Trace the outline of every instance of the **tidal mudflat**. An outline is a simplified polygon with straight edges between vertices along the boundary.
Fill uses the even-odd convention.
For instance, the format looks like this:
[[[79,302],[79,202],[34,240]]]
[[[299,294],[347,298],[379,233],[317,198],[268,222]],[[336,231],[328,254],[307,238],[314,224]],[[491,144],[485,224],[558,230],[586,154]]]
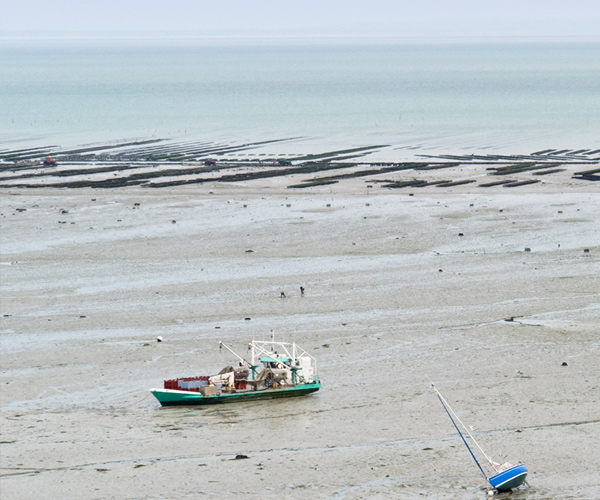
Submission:
[[[424,163],[449,162],[442,168],[374,171],[386,165],[364,165],[364,159],[336,174],[372,170],[372,175],[348,176],[296,189],[315,172],[186,183],[153,189],[142,184],[58,187],[46,176],[1,181],[2,256],[1,492],[8,499],[225,498],[484,498],[486,485],[428,384],[433,380],[491,456],[528,464],[530,489],[509,496],[515,499],[587,499],[600,497],[596,461],[600,440],[598,411],[600,275],[600,194],[594,181],[575,174],[596,169],[593,163],[552,166],[548,175],[515,167],[504,173],[520,185],[504,186],[481,159],[434,158]],[[268,337],[271,333],[309,349],[317,358],[324,388],[305,398],[204,408],[161,408],[148,391],[166,378],[217,371],[231,361],[217,346],[220,339],[241,350],[248,339]],[[126,169],[90,172],[86,181],[125,178]],[[263,167],[270,170],[298,166],[298,159]],[[387,187],[383,184],[422,179],[426,184]],[[232,166],[228,174],[253,173],[251,166]],[[505,159],[496,168],[533,160]],[[3,177],[42,172],[16,169]]]

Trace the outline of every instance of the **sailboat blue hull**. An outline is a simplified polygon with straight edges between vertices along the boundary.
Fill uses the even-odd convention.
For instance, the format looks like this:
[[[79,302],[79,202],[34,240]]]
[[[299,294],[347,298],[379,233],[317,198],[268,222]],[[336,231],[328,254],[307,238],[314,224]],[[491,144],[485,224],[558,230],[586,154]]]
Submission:
[[[490,484],[496,489],[500,491],[507,491],[516,488],[525,482],[528,470],[526,466],[522,464],[515,466],[489,478]]]

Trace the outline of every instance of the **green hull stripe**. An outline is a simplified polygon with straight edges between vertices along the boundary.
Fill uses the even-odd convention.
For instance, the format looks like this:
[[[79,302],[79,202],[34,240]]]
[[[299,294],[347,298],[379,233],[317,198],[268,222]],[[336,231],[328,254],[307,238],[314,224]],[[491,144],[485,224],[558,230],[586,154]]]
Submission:
[[[184,391],[173,392],[169,392],[161,390],[151,391],[157,399],[163,406],[186,405],[196,405],[217,404],[247,400],[273,399],[300,396],[320,390],[320,384],[307,384],[299,387],[284,389],[268,389],[260,391],[252,391],[241,393],[225,393],[220,395],[208,396],[204,396],[200,393]]]

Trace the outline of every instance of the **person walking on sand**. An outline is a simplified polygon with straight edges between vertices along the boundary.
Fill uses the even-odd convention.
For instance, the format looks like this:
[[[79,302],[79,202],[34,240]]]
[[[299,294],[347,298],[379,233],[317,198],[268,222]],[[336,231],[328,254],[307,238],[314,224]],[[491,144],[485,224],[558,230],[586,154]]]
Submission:
[[[304,294],[304,292],[305,290],[303,286],[300,286],[300,290],[302,297]]]
[[[286,298],[286,296],[284,292],[285,291],[281,291],[280,298]]]

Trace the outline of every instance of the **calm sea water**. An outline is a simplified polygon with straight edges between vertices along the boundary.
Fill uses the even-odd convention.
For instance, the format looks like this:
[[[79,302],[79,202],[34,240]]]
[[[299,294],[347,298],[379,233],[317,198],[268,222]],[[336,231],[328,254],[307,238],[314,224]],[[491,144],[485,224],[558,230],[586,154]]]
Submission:
[[[299,136],[350,144],[386,144],[506,148],[553,147],[598,148],[600,135],[600,42],[421,42],[396,40],[376,41],[221,40],[177,41],[0,42],[0,140],[3,148],[27,144],[68,146],[126,139],[160,137],[180,140],[235,141],[264,140]]]

